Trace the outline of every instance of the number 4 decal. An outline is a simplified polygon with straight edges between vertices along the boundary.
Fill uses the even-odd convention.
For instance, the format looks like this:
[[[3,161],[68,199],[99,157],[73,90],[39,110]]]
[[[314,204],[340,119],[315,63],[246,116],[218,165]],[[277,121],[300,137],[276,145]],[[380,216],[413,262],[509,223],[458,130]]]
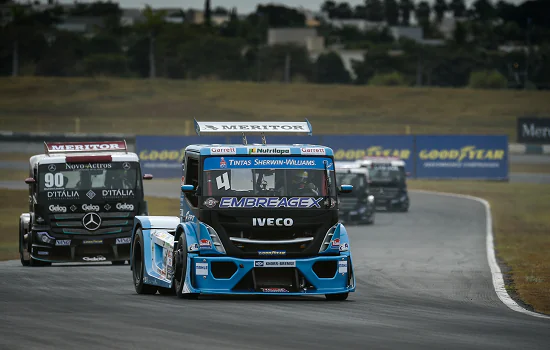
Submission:
[[[230,184],[229,177],[227,172],[225,172],[220,176],[216,177],[216,181],[217,187],[218,189],[222,189],[229,190],[230,188]]]

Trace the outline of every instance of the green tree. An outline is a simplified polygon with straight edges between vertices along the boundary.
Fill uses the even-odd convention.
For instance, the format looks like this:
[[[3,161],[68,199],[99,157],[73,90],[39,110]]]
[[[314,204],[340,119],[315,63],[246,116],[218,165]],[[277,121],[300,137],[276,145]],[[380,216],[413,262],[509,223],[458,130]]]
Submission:
[[[159,11],[154,11],[150,5],[146,5],[142,13],[146,21],[138,24],[138,30],[145,32],[148,37],[149,43],[148,58],[149,56],[149,78],[153,79],[156,78],[156,62],[155,58],[156,40],[157,37],[160,33],[165,25],[164,19],[166,15],[166,11],[163,10]]]
[[[388,24],[392,26],[394,26],[398,24],[399,20],[399,6],[396,0],[384,0],[384,6],[385,18]]]
[[[349,72],[346,69],[340,56],[340,55],[332,51],[331,52],[320,55],[317,60],[315,64],[315,68],[316,82],[326,84],[330,84],[334,83],[341,84],[348,84],[351,80]]]
[[[443,18],[445,14],[448,10],[448,6],[445,0],[435,0],[435,2],[433,6],[433,9],[436,15],[436,22],[441,23]]]
[[[461,18],[465,16],[466,14],[466,8],[465,1],[463,0],[451,0],[449,4],[449,8],[453,14],[454,19],[455,18]]]
[[[212,15],[211,11],[211,7],[210,0],[205,0],[204,20],[204,24],[207,26],[211,26],[211,15]]]
[[[496,12],[495,8],[489,0],[476,0],[473,4],[473,8],[474,14],[476,18],[477,19],[481,21],[486,21],[490,20],[494,18],[496,14]]]
[[[418,21],[425,31],[429,31],[431,9],[429,3],[426,1],[421,1],[418,5],[415,12]]]
[[[383,4],[381,0],[365,0],[365,5],[367,14],[367,18],[366,19],[373,22],[382,22],[384,19],[384,8]]]
[[[401,24],[405,26],[409,26],[410,22],[410,17],[415,8],[415,6],[412,0],[399,0],[399,8],[401,15]]]

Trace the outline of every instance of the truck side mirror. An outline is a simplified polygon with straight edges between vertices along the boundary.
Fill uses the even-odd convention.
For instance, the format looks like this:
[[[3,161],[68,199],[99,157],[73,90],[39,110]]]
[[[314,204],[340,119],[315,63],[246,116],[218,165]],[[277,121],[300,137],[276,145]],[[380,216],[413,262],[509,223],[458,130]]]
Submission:
[[[25,179],[25,183],[30,185],[36,183],[36,180],[34,178],[30,177]]]
[[[143,177],[144,180],[151,180],[153,179],[153,175],[151,174],[144,174]]]
[[[339,188],[339,192],[342,193],[351,193],[353,188],[353,186],[351,185],[341,185]]]
[[[181,187],[181,191],[185,193],[187,193],[195,191],[195,187],[192,185],[182,185]]]

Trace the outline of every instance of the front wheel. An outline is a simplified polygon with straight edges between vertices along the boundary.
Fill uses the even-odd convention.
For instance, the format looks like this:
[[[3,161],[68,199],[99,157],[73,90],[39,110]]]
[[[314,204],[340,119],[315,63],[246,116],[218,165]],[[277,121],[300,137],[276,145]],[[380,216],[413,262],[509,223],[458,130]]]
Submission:
[[[157,287],[149,284],[145,284],[143,280],[145,268],[144,256],[143,243],[143,236],[141,228],[138,228],[136,231],[133,244],[132,257],[132,272],[133,281],[135,289],[138,294],[155,294],[157,291]]]
[[[182,233],[178,240],[177,249],[174,253],[173,264],[173,269],[174,273],[173,282],[175,292],[178,298],[191,299],[197,299],[200,294],[194,293],[185,293],[184,289],[186,277],[187,265],[187,246],[185,237],[185,233]]]
[[[348,297],[349,293],[340,293],[338,294],[326,294],[325,296],[328,301],[345,301]]]
[[[27,250],[27,255],[29,254],[28,250],[25,246],[24,239],[25,232],[23,228],[21,220],[19,220],[19,246],[20,260],[22,265],[25,266],[29,266],[30,264],[30,260],[25,260],[25,250]]]

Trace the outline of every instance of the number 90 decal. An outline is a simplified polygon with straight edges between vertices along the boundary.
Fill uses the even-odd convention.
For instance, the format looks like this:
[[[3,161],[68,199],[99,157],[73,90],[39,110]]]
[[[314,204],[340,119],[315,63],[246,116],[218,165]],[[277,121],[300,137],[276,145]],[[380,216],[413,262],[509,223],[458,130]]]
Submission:
[[[58,188],[64,186],[64,181],[63,174],[61,173],[56,173],[54,174],[50,173],[46,173],[45,176],[45,187],[48,188],[54,187]]]

